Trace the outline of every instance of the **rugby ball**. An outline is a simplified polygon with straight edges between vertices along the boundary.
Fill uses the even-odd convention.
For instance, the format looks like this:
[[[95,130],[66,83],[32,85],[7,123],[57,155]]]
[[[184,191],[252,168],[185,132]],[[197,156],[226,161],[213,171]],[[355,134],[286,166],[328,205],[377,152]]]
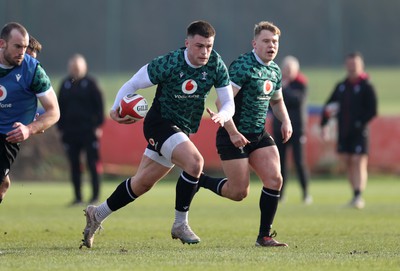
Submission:
[[[148,111],[148,104],[146,99],[142,96],[138,94],[129,94],[122,98],[119,105],[119,114],[121,118],[127,117],[134,120],[139,120],[143,119],[146,115]]]

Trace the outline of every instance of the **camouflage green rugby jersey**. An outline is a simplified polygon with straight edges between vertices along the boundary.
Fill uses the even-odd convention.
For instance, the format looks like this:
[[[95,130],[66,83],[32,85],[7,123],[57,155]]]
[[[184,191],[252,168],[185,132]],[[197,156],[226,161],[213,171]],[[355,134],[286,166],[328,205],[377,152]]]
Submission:
[[[225,64],[218,53],[213,50],[206,65],[196,68],[189,66],[186,61],[184,55],[185,48],[181,48],[166,55],[158,57],[150,62],[147,69],[151,82],[158,85],[152,106],[154,109],[158,110],[163,118],[170,120],[187,133],[193,133],[197,132],[204,110],[205,101],[212,87],[218,88],[228,86],[230,82],[227,68]]]
[[[242,133],[258,133],[262,132],[265,126],[266,118],[270,100],[276,91],[281,88],[281,73],[280,69],[276,63],[272,62],[268,65],[260,63],[253,52],[249,52],[240,56],[230,65],[229,70],[230,79],[234,85],[241,87],[235,98],[235,112],[233,119],[238,130]]]

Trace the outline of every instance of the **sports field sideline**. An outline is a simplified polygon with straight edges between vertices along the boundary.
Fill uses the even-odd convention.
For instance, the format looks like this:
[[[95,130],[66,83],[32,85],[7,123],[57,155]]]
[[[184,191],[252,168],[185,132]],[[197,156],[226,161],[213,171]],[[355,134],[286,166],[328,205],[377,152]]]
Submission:
[[[83,207],[66,207],[71,198],[70,184],[66,182],[14,182],[0,208],[0,270],[283,270],[400,270],[400,251],[398,247],[400,229],[400,183],[397,176],[371,176],[365,195],[367,205],[364,210],[346,208],[345,204],[350,198],[348,184],[344,177],[313,178],[310,189],[315,201],[308,207],[301,203],[298,183],[292,177],[287,188],[287,201],[281,204],[273,227],[278,233],[277,240],[289,243],[289,248],[259,248],[254,246],[259,219],[258,200],[261,187],[259,182],[252,182],[250,196],[241,202],[234,202],[218,197],[206,190],[200,190],[191,207],[190,220],[192,228],[202,239],[201,244],[188,246],[170,238],[170,230],[173,220],[175,181],[163,181],[141,198],[113,215],[105,221],[102,233],[96,236],[93,249],[78,249],[84,224]],[[105,181],[102,192],[103,199],[112,192],[116,185],[116,181]]]

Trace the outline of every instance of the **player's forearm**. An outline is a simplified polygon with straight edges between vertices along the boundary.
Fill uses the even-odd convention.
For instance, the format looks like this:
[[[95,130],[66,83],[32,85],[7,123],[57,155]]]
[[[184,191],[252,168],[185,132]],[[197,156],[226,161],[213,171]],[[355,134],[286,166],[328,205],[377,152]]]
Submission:
[[[59,119],[60,115],[58,110],[56,109],[50,109],[52,110],[48,110],[43,114],[38,117],[38,118],[28,125],[26,126],[30,129],[29,130],[30,135],[39,134],[37,133],[42,133],[56,123]]]
[[[239,132],[237,129],[237,128],[232,119],[231,119],[226,122],[225,121],[224,127],[230,136],[240,133]]]
[[[288,113],[284,102],[283,99],[278,99],[280,100],[271,100],[270,102],[272,110],[277,119],[282,123],[288,123],[290,122],[290,118]]]

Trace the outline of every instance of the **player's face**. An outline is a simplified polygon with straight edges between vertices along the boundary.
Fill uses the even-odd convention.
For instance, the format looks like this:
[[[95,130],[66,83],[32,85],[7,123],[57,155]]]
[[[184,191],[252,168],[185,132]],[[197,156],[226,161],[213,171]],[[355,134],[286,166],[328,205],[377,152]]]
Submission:
[[[281,67],[282,76],[282,80],[283,79],[290,81],[294,80],[296,77],[297,76],[297,72],[295,68],[291,64],[287,64]]]
[[[86,75],[87,71],[87,67],[86,63],[84,59],[79,57],[75,57],[69,61],[68,68],[69,73],[71,77],[77,80],[82,78]]]
[[[25,53],[29,43],[29,36],[27,35],[23,36],[20,32],[15,29],[13,30],[12,30],[10,34],[10,39],[7,41],[2,41],[3,57],[4,65],[15,66],[20,66],[24,58]]]
[[[267,30],[262,30],[258,36],[253,40],[253,47],[255,51],[255,52],[261,59],[264,63],[268,63],[273,60],[274,60],[278,52],[279,46],[279,35],[273,34],[271,31]]]
[[[37,51],[33,49],[32,50],[29,46],[26,51],[26,54],[28,54],[34,58],[38,57],[37,56]]]
[[[206,38],[199,35],[196,35],[192,37],[188,37],[185,41],[185,45],[187,49],[189,61],[190,61],[192,65],[197,66],[199,66],[206,65],[208,61],[213,48],[214,40],[215,37],[212,37]]]
[[[364,69],[364,64],[362,58],[361,58],[357,56],[355,57],[350,57],[346,59],[346,68],[349,75],[352,76],[356,77],[363,73]]]

